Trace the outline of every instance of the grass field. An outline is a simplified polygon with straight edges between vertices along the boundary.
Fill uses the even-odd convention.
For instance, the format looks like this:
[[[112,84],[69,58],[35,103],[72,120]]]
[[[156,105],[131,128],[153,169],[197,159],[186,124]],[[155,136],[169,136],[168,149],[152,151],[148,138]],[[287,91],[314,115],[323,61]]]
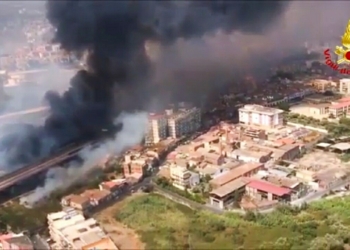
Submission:
[[[277,211],[267,215],[256,215],[249,213],[243,218],[234,214],[216,215],[201,211],[195,211],[154,194],[137,197],[121,205],[116,212],[116,219],[136,230],[145,244],[147,249],[321,249],[343,249],[344,244],[347,244],[350,239],[350,198],[329,201],[322,201],[302,210],[285,207],[281,207]]]

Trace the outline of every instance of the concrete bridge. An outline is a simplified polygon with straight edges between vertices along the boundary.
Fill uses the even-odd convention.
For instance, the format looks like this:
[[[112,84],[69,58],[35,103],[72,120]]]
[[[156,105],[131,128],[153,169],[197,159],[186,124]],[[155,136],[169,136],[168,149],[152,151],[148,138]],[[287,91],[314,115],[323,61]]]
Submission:
[[[28,123],[39,123],[44,120],[47,115],[49,114],[49,110],[48,107],[40,107],[38,108],[37,108],[15,112],[3,115],[0,116],[0,125],[11,123],[25,122]]]

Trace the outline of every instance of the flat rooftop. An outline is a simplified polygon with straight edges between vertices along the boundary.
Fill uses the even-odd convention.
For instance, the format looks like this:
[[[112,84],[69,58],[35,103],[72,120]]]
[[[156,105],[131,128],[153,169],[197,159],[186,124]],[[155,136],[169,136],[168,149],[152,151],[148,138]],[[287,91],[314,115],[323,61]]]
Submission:
[[[350,149],[350,143],[342,142],[340,143],[338,143],[334,145],[330,146],[330,148],[335,149],[342,151],[346,151]]]
[[[251,112],[255,112],[263,114],[279,114],[284,112],[283,110],[274,108],[266,107],[261,105],[249,104],[250,105],[246,105],[239,109],[241,111]]]

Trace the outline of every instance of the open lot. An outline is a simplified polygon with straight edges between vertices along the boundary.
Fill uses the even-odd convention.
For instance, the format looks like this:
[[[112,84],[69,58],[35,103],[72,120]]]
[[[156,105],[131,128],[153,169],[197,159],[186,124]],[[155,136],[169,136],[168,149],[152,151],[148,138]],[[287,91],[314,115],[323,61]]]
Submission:
[[[114,205],[105,209],[95,216],[96,218],[104,230],[109,234],[112,239],[121,250],[127,250],[136,249],[140,250],[144,249],[144,244],[140,240],[136,232],[123,224],[115,220],[115,216],[116,212],[125,203],[131,202],[131,201],[139,196],[141,196],[144,194],[134,194],[133,196],[129,197],[122,201],[117,203]]]
[[[350,223],[349,218],[350,212],[350,198],[342,198],[317,202],[304,209],[294,209],[286,207],[280,207],[274,212],[264,215],[256,215],[249,213],[243,218],[235,214],[215,215],[207,212],[193,211],[157,195],[151,194],[133,197],[122,202],[115,208],[115,218],[136,231],[144,243],[145,249],[341,249],[350,238]],[[340,248],[331,248],[335,246]]]

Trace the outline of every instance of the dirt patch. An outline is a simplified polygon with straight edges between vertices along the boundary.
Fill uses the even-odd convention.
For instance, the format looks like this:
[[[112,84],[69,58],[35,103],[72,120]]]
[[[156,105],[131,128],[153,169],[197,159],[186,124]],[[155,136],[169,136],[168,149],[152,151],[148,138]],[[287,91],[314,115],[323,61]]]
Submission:
[[[120,249],[121,250],[139,249],[141,250],[145,249],[145,245],[144,245],[135,231],[131,229],[119,222],[115,218],[116,214],[116,210],[121,207],[123,203],[128,202],[136,197],[144,194],[136,193],[122,201],[118,202],[112,206],[105,209],[100,212],[95,216],[96,220],[100,223],[101,227],[108,233],[111,238]]]

